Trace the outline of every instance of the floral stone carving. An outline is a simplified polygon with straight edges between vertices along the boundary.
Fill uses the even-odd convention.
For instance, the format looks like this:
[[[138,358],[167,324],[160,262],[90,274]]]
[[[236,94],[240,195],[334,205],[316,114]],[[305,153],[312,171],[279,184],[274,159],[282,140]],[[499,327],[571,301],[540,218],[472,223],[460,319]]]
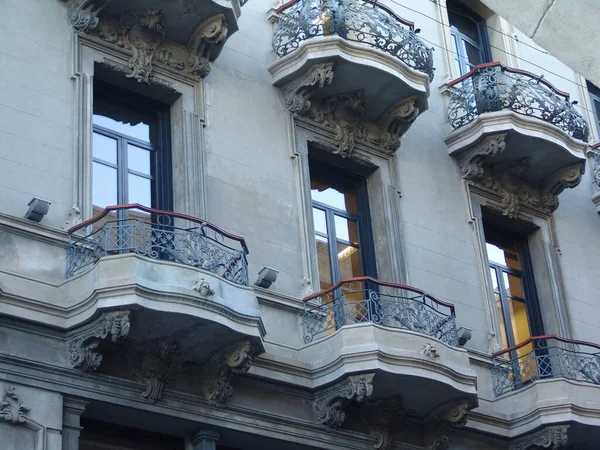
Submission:
[[[530,435],[517,439],[515,444],[510,447],[510,450],[535,450],[548,449],[557,450],[566,448],[568,440],[568,431],[569,425],[560,425],[547,427]]]
[[[105,313],[98,319],[67,339],[67,345],[70,365],[74,368],[83,372],[97,369],[102,361],[102,356],[98,350],[102,340],[109,340],[114,343],[126,337],[129,331],[130,325],[129,319],[130,311],[116,311]]]
[[[203,370],[203,391],[208,402],[216,406],[224,405],[231,397],[233,393],[233,389],[231,385],[231,379],[234,374],[244,374],[251,368],[253,348],[251,342],[243,341],[228,346],[216,352],[208,361]]]
[[[215,292],[212,288],[209,282],[203,278],[202,278],[195,282],[192,289],[198,292],[203,296],[208,296],[213,295],[216,293]]]
[[[345,416],[345,409],[350,402],[364,402],[371,396],[373,389],[373,379],[376,373],[370,373],[350,376],[340,383],[324,389],[317,394],[313,403],[313,410],[318,421],[322,424],[331,429],[339,426],[344,422]]]
[[[22,405],[14,387],[5,392],[3,400],[0,404],[0,422],[7,422],[14,425],[24,424],[27,418],[26,415],[31,409]]]

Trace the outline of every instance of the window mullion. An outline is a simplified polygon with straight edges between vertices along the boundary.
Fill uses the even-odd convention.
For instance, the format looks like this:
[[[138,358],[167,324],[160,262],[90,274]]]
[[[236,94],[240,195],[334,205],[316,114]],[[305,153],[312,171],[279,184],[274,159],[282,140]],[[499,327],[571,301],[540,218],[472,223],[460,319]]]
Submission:
[[[502,275],[504,271],[500,267],[490,266],[495,269],[496,277],[498,285],[499,294],[501,301],[501,306],[504,318],[504,325],[506,333],[509,348],[516,345],[515,339],[512,328],[512,317],[509,306],[508,302],[508,298],[506,294],[506,287],[504,284],[504,278]]]
[[[332,210],[327,209],[325,210],[326,216],[326,222],[328,238],[328,244],[329,248],[331,273],[332,284],[335,284],[341,280],[341,276],[338,257],[337,256],[337,241],[335,229],[335,222],[334,218],[335,216]]]

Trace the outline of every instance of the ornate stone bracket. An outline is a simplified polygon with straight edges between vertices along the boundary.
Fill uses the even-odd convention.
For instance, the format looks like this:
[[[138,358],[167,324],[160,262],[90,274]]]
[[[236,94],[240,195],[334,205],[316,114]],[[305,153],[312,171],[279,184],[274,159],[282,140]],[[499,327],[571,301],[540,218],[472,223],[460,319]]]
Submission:
[[[98,348],[102,340],[109,340],[114,343],[126,337],[129,331],[130,325],[129,319],[130,311],[116,311],[102,314],[97,320],[77,332],[67,339],[67,345],[69,361],[72,367],[83,372],[97,369],[102,361],[102,355],[99,353]]]
[[[557,426],[550,426],[529,435],[516,439],[514,443],[511,445],[510,450],[537,450],[548,449],[557,450],[566,448],[568,440],[567,432],[568,432],[569,425],[559,425]]]
[[[5,391],[2,402],[0,402],[0,422],[7,422],[14,425],[19,425],[25,423],[27,419],[26,415],[31,409],[22,405],[14,387],[10,389]]]
[[[345,418],[345,409],[351,401],[360,403],[364,402],[371,396],[373,389],[373,379],[376,373],[367,373],[369,374],[352,375],[341,382],[337,384],[324,389],[317,394],[313,403],[313,410],[318,421],[330,429],[341,426]]]
[[[230,399],[233,393],[233,389],[231,385],[231,379],[234,374],[244,374],[250,369],[252,362],[253,347],[250,341],[243,341],[230,345],[216,352],[208,361],[203,370],[203,391],[207,401],[216,406],[222,406]]]
[[[308,112],[311,106],[310,98],[317,89],[322,88],[330,84],[333,79],[333,63],[318,64],[313,66],[301,76],[283,87],[283,92],[286,106],[291,113],[297,115],[302,115]]]
[[[426,450],[447,450],[449,447],[449,440],[447,433],[449,428],[463,428],[467,421],[467,412],[472,407],[471,402],[467,399],[463,399],[446,405],[443,405],[432,412],[425,420],[425,432]]]
[[[141,82],[150,83],[156,62],[170,68],[203,79],[209,74],[212,62],[217,58],[229,34],[227,20],[224,14],[217,14],[205,20],[196,27],[189,38],[186,46],[167,40],[161,12],[153,9],[146,11],[123,14],[118,21],[108,16],[99,17],[99,13],[114,0],[66,0],[71,24],[77,31],[93,36],[117,47],[127,50],[132,55],[128,62],[127,76]]]
[[[154,341],[130,346],[129,351],[129,358],[132,364],[134,374],[143,382],[146,387],[145,391],[142,393],[142,397],[153,403],[161,399],[164,386],[167,383],[177,374],[181,371],[185,362],[185,358],[181,354],[177,352],[177,346],[172,339],[159,339]]]
[[[362,406],[360,412],[361,419],[376,440],[374,448],[378,450],[389,450],[393,441],[393,434],[404,426],[406,421],[406,417],[409,411],[403,407],[402,400],[398,397],[393,397],[373,402],[365,402]]]
[[[583,170],[583,164],[577,164],[566,167],[552,174],[536,185],[524,180],[529,170],[529,158],[523,158],[513,161],[495,164],[489,164],[491,159],[504,151],[506,147],[506,133],[486,137],[477,145],[455,156],[460,168],[462,177],[474,185],[490,193],[499,200],[497,205],[491,204],[487,206],[511,218],[518,217],[523,206],[527,207],[549,215],[558,207],[558,196],[564,189],[574,187],[579,184]]]

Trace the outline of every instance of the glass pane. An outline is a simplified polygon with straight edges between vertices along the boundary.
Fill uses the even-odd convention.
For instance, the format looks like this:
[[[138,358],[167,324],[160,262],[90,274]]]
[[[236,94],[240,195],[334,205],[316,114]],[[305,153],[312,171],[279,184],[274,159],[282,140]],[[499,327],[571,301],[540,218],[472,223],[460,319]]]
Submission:
[[[93,116],[93,124],[98,125],[124,135],[138,139],[146,142],[150,142],[150,126],[143,122],[139,122],[136,124],[127,123],[113,119],[107,116],[95,113]]]
[[[508,299],[511,316],[511,325],[516,344],[520,343],[531,337],[529,325],[525,303],[517,300]]]
[[[152,206],[151,197],[151,180],[132,174],[128,174],[128,194],[127,203],[137,203],[146,206]]]
[[[486,248],[489,261],[517,270],[521,270],[521,265],[519,259],[518,250],[516,241],[510,240],[511,246],[502,246],[494,242],[495,243],[486,242]]]
[[[358,239],[357,222],[335,215],[334,217],[336,237],[338,239],[351,242],[358,245]]]
[[[92,200],[94,206],[102,209],[108,206],[115,205],[118,203],[117,196],[117,170],[102,164],[95,162],[93,164]]]
[[[311,196],[313,200],[335,208],[355,214],[359,213],[358,212],[356,196],[354,189],[352,188],[345,189],[333,187],[327,184],[321,183],[311,179]]]
[[[316,208],[313,208],[313,215],[314,225],[315,231],[325,234],[327,234],[326,218],[326,215],[324,211]]]
[[[478,48],[467,42],[464,42],[465,46],[466,53],[468,61],[471,65],[475,65],[480,64],[480,53]]]
[[[505,280],[507,289],[507,291],[511,296],[518,297],[523,300],[525,297],[523,289],[522,282],[521,278],[513,275],[507,275]]]
[[[498,291],[499,287],[498,284],[497,274],[496,269],[495,269],[491,267],[490,270],[491,278],[494,291]]]
[[[316,244],[318,264],[320,286],[320,290],[326,289],[332,286],[331,270],[331,266],[330,262],[328,242],[327,238],[324,238],[319,236],[315,236],[316,240]]]
[[[95,132],[93,134],[93,157],[113,164],[117,164],[117,143],[116,139],[111,138]]]
[[[502,309],[501,298],[499,294],[494,294],[495,303],[500,325],[501,340],[503,348],[508,348],[509,346],[506,331],[506,323],[504,317],[503,311]]]
[[[449,22],[452,28],[454,28],[459,32],[467,36],[477,42],[479,41],[478,31],[476,22],[470,19],[464,15],[460,13],[448,10],[448,14]]]
[[[151,174],[150,167],[151,151],[128,143],[128,167],[129,169],[149,175]]]
[[[341,279],[353,278],[362,276],[362,273],[360,263],[360,253],[358,248],[340,243],[337,243],[338,261],[340,269],[340,275]]]

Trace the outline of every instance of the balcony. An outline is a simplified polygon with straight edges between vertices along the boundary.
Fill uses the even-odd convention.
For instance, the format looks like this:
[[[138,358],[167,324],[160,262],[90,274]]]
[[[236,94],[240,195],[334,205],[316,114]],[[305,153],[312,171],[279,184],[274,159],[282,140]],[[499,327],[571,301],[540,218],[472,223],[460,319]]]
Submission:
[[[273,15],[273,20],[277,22],[273,37],[273,50],[279,58],[269,68],[275,86],[282,88],[288,110],[302,119],[335,129],[335,122],[347,124],[346,130],[350,130],[360,125],[361,131],[352,131],[352,141],[362,141],[387,154],[393,154],[399,146],[399,139],[419,115],[426,110],[429,93],[429,83],[434,74],[432,49],[426,46],[416,33],[413,23],[398,16],[389,8],[376,1],[364,0],[293,0],[278,8]],[[351,156],[352,148],[333,148],[344,156]]]
[[[96,263],[104,256],[131,253],[147,258],[173,262],[205,270],[238,285],[248,286],[247,258],[248,250],[244,239],[226,232],[208,222],[186,215],[158,210],[136,204],[128,205],[109,206],[95,217],[68,230],[67,265],[66,274],[67,278]]]
[[[454,306],[413,287],[377,280],[367,276],[342,281],[328,289],[305,298],[305,310],[302,317],[305,346],[300,350],[299,358],[310,362],[314,372],[320,375],[314,380],[318,391],[315,402],[315,414],[325,426],[340,426],[344,416],[337,413],[352,400],[368,410],[371,405],[392,403],[410,405],[410,416],[424,427],[424,435],[428,433],[427,425],[439,421],[444,414],[460,421],[466,412],[477,405],[477,385],[475,373],[470,365],[467,351],[459,347]],[[365,392],[357,400],[356,391],[348,388],[349,382],[352,386],[365,384]]]
[[[558,207],[558,196],[565,188],[577,186],[584,170],[585,154],[589,132],[588,124],[576,110],[567,93],[560,91],[542,77],[523,71],[506,67],[499,63],[490,63],[475,67],[471,72],[449,83],[447,91],[450,95],[448,107],[448,121],[453,131],[445,138],[449,154],[456,159],[460,167],[463,178],[485,190],[494,191],[499,197],[504,198],[501,208],[505,215],[514,216],[519,214],[519,210],[530,208],[549,214]]]
[[[458,339],[456,327],[454,305],[441,301],[418,289],[408,286],[381,281],[366,277],[341,281],[330,288],[305,298],[305,310],[302,316],[304,339],[305,344],[326,336],[343,326],[360,323],[372,323],[388,327],[412,331],[432,337],[450,346],[458,347]]]
[[[513,347],[493,354],[493,365],[491,369],[493,393],[497,398],[493,405],[496,410],[510,411],[509,419],[515,424],[512,428],[518,442],[532,442],[549,431],[563,424],[565,438],[568,433],[568,443],[576,446],[591,442],[592,436],[598,436],[600,422],[600,345],[551,335],[533,337]]]
[[[81,372],[97,372],[142,381],[146,388],[141,397],[150,402],[160,401],[162,389],[182,371],[184,365],[203,382],[202,390],[207,401],[216,405],[223,405],[234,392],[229,382],[233,374],[245,373],[251,365],[252,357],[264,351],[262,339],[266,332],[262,323],[258,302],[252,288],[248,286],[247,247],[243,238],[228,233],[205,221],[182,214],[158,210],[135,204],[108,207],[95,217],[68,230],[66,282],[62,286],[68,307],[76,311],[68,320],[68,356],[72,368]],[[129,355],[124,361],[131,361],[131,370],[124,370],[123,354]]]

